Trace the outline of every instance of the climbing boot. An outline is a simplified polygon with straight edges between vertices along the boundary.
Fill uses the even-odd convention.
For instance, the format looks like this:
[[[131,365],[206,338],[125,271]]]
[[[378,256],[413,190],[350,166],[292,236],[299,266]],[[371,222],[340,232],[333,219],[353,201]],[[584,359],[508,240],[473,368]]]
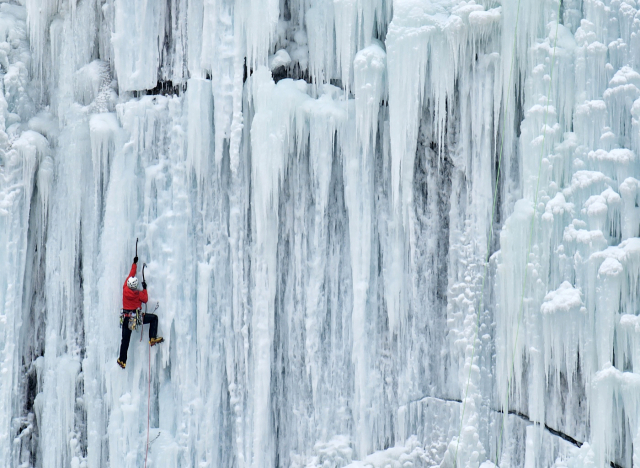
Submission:
[[[153,346],[164,341],[163,337],[157,337],[155,338],[151,338],[149,342],[150,345]]]
[[[120,367],[124,369],[125,369],[126,365],[126,363],[121,361],[120,359],[117,359],[117,362]]]

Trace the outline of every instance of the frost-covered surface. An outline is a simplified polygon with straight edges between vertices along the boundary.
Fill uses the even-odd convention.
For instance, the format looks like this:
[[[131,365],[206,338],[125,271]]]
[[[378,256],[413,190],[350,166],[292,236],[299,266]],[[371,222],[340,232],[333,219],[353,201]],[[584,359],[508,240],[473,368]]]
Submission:
[[[151,381],[149,467],[496,467],[629,467],[640,464],[640,6],[636,0],[387,0],[20,0],[0,4],[0,464],[5,467],[140,467],[145,463],[148,385]],[[116,365],[121,288],[138,237],[152,304],[159,302],[160,331],[166,342],[152,349],[134,333],[125,372]]]

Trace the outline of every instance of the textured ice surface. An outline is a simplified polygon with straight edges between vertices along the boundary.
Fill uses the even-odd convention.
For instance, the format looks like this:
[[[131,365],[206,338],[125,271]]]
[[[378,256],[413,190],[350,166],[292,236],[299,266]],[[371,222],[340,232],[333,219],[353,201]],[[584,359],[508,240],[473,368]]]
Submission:
[[[634,0],[437,0],[21,0],[0,5],[0,467],[143,467],[166,467],[376,467],[632,467],[640,463],[640,5]],[[117,366],[121,288],[138,237],[152,308],[157,302],[163,345],[149,349],[146,332],[133,334],[126,371]]]

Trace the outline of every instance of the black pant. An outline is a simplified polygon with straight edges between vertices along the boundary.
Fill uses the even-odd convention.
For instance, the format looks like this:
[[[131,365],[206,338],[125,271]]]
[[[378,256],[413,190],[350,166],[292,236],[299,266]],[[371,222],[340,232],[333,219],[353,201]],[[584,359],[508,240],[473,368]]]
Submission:
[[[120,356],[119,358],[121,362],[126,363],[129,344],[132,332],[128,326],[130,320],[135,320],[135,317],[127,318],[125,316],[122,326],[122,338],[120,350]],[[143,324],[150,324],[149,335],[149,339],[156,338],[158,325],[158,317],[154,314],[146,313],[148,314],[143,314]]]

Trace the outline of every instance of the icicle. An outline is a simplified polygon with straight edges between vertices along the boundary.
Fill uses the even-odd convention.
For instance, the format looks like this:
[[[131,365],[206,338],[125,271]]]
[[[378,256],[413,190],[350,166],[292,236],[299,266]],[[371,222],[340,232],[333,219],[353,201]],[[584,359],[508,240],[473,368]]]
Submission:
[[[334,146],[336,134],[346,120],[346,113],[341,103],[335,101],[330,94],[337,94],[330,85],[325,85],[325,93],[316,100],[307,100],[298,107],[296,120],[297,124],[307,127],[305,133],[299,131],[297,135],[305,134],[302,141],[299,135],[296,140],[306,142],[306,134],[309,140],[309,170],[312,184],[311,191],[315,207],[313,214],[314,222],[309,237],[310,262],[308,283],[306,295],[305,334],[305,350],[307,374],[311,378],[314,401],[318,401],[318,383],[321,377],[320,366],[321,329],[318,322],[327,305],[325,276],[328,253],[328,224],[329,220],[327,210],[334,152]]]
[[[34,54],[35,74],[36,78],[42,78],[44,71],[44,54],[46,50],[47,38],[47,30],[50,24],[50,20],[57,12],[60,4],[59,0],[28,0],[26,4],[27,22],[29,26],[29,38]]]
[[[570,388],[578,367],[577,355],[584,355],[583,343],[584,329],[586,322],[586,309],[583,304],[581,292],[573,287],[569,282],[564,281],[557,290],[549,292],[545,297],[540,309],[542,315],[545,350],[545,370],[548,379],[550,371],[554,371],[555,384],[559,386],[561,373],[565,373]]]
[[[354,61],[355,92],[356,96],[355,105],[349,108],[352,117],[355,110],[355,119],[351,117],[341,136],[342,140],[343,170],[345,185],[345,201],[349,218],[349,233],[353,290],[353,304],[351,324],[353,336],[352,358],[355,368],[355,387],[356,403],[354,414],[357,430],[356,453],[360,455],[368,453],[371,449],[371,435],[373,418],[367,409],[372,405],[370,347],[367,343],[367,326],[371,320],[367,305],[371,297],[370,283],[371,277],[374,235],[374,167],[379,104],[383,97],[385,81],[385,53],[378,43],[372,45],[358,52]],[[397,324],[390,319],[389,328],[395,331]]]
[[[618,143],[625,146],[631,146],[631,136],[629,131],[632,127],[630,114],[634,101],[640,98],[640,74],[626,65],[617,71],[609,83],[609,88],[605,90],[603,96],[609,110],[610,124],[612,132],[618,136]]]
[[[278,21],[280,4],[279,0],[242,0],[236,6],[236,10],[243,21],[244,32],[246,39],[247,67],[251,67],[255,70],[258,66],[263,66],[267,65],[268,56],[271,50],[272,41]]]
[[[336,41],[336,56],[337,70],[340,75],[342,84],[347,96],[351,89],[353,56],[354,56],[357,44],[357,37],[359,18],[359,12],[357,8],[357,0],[333,0]]]
[[[332,6],[329,2],[319,2],[308,10],[305,16],[308,41],[309,59],[309,73],[314,82],[319,84],[328,82],[333,76],[334,72],[335,60],[331,52],[335,49],[335,40],[333,24],[334,20],[334,12]]]
[[[197,185],[201,197],[202,186],[209,173],[209,162],[213,148],[211,137],[213,130],[213,102],[210,81],[192,78],[188,82],[187,100],[188,116],[188,131],[187,168],[194,171]],[[215,155],[216,168],[219,168],[222,157],[222,150]]]
[[[377,133],[380,102],[385,97],[386,81],[386,54],[381,44],[374,44],[359,51],[356,55],[354,62],[354,81],[355,85],[354,92],[356,96],[356,131],[364,153],[375,144]]]
[[[160,64],[161,46],[163,42],[166,10],[166,4],[139,0],[131,1],[115,0],[115,28],[112,38],[114,54],[114,62],[120,90],[125,91],[143,90],[155,88],[158,80],[158,68]]]
[[[30,200],[32,187],[32,181],[36,171],[39,162],[43,157],[47,155],[49,144],[45,137],[36,132],[30,130],[21,134],[20,138],[13,143],[13,147],[17,150],[22,163],[23,173],[23,183],[25,187],[29,189],[25,194],[26,200]]]
[[[640,223],[640,210],[638,203],[640,192],[640,182],[636,179],[632,177],[628,177],[620,184],[619,189],[622,200],[622,215],[621,224],[622,240],[628,239],[640,235],[639,227]]]
[[[102,113],[92,115],[89,124],[91,143],[92,164],[93,170],[95,197],[95,210],[101,213],[103,208],[102,204],[108,187],[111,165],[118,142],[117,138],[120,129],[115,113]]]
[[[53,160],[50,156],[46,156],[41,162],[38,169],[38,191],[42,207],[42,216],[41,220],[42,231],[41,231],[44,236],[44,230],[47,224],[49,205],[51,194],[54,177],[54,165]],[[42,236],[39,240],[39,245],[43,245],[44,239]]]
[[[144,443],[146,385],[151,382],[150,465],[266,467],[277,464],[294,467],[424,464],[491,468],[494,454],[500,465],[579,467],[640,463],[638,386],[640,285],[640,160],[640,31],[637,0],[559,0],[504,2],[489,0],[179,0],[27,1],[0,4],[0,347],[0,459],[11,465],[72,466],[140,466]],[[126,371],[116,366],[121,288],[137,236],[153,302],[161,299],[160,329],[167,341],[149,355],[146,340],[132,342]],[[181,81],[188,71],[190,80],[177,96],[151,95],[159,80]],[[572,450],[544,425],[584,444]],[[273,77],[265,66],[309,82]],[[536,425],[494,409],[519,411]]]

